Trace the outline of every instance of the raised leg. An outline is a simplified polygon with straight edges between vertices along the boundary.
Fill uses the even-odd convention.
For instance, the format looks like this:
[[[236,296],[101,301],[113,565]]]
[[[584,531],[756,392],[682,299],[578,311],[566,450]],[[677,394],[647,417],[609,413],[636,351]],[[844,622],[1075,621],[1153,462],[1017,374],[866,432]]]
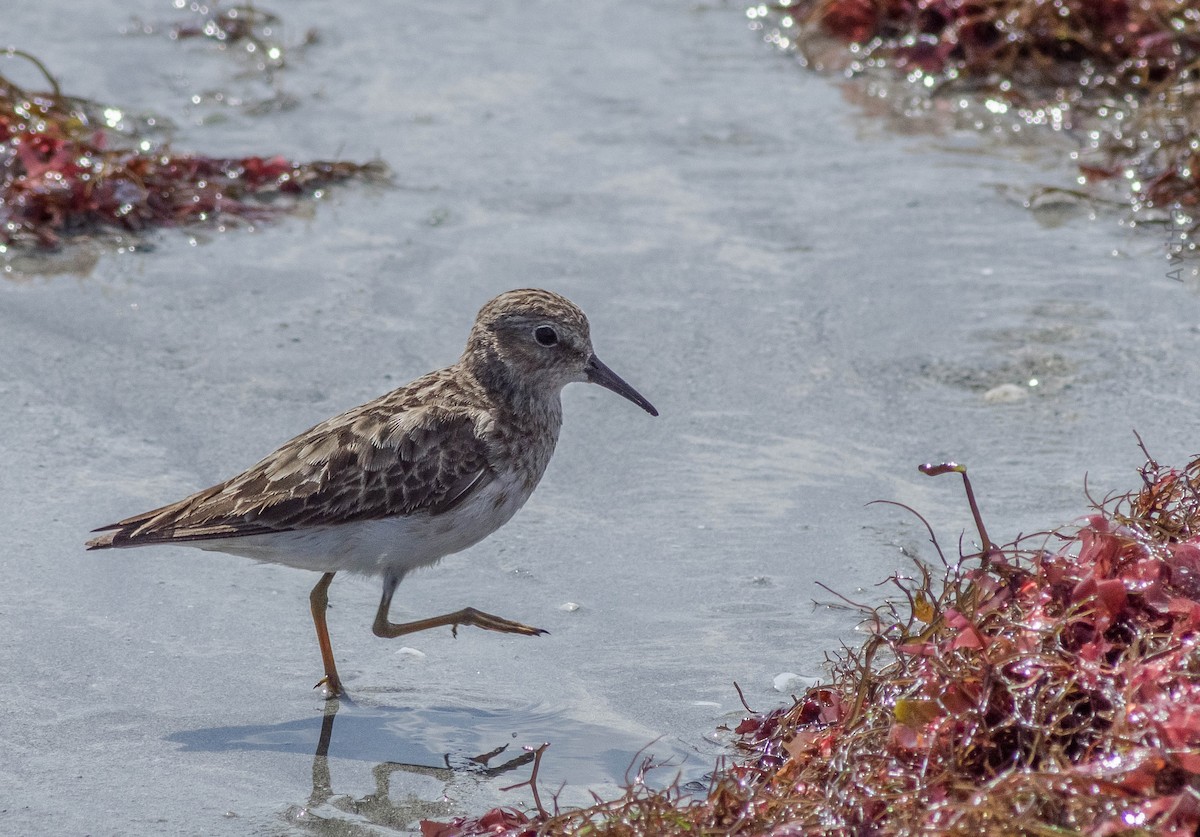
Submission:
[[[385,577],[383,593],[372,631],[381,638],[393,638],[437,627],[450,626],[455,637],[459,625],[468,625],[499,632],[526,635],[542,635],[548,632],[468,607],[448,614],[405,623],[391,623],[388,618],[392,596],[401,578],[390,575]]]
[[[326,622],[326,610],[328,606],[328,589],[334,577],[335,572],[326,572],[311,591],[310,598],[311,610],[323,661],[325,676],[314,688],[324,685],[329,693],[329,697],[333,698],[343,694],[343,688],[337,672]]]

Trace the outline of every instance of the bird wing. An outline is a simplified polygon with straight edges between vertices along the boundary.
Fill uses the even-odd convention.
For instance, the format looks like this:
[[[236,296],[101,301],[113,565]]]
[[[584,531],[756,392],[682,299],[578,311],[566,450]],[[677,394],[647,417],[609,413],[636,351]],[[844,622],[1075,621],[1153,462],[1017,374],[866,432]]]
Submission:
[[[476,417],[467,411],[417,406],[397,411],[381,409],[384,402],[376,402],[339,415],[304,432],[243,473],[182,500],[96,530],[107,533],[87,543],[91,549],[237,537],[418,513],[439,514],[451,509],[493,479],[486,442],[478,435]]]

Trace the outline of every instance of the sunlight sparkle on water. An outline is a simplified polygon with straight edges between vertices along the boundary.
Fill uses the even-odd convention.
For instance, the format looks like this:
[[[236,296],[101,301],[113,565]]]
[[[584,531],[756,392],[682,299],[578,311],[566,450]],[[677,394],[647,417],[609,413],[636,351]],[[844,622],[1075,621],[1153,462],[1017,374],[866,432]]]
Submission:
[[[1145,825],[1147,818],[1145,812],[1134,810],[1124,810],[1121,816],[1123,822],[1131,827],[1139,828]]]

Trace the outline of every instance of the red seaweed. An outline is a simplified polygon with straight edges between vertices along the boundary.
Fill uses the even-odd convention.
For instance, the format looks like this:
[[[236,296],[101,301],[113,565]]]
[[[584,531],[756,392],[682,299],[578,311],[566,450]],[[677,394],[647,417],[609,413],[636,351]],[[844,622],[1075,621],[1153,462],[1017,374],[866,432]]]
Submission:
[[[980,532],[980,550],[948,562],[930,529],[940,567],[917,563],[913,575],[892,577],[900,597],[863,613],[880,629],[834,662],[831,682],[811,688],[791,706],[748,716],[736,727],[741,764],[718,770],[706,796],[697,798],[632,782],[622,797],[577,810],[528,814],[505,808],[448,823],[422,823],[425,834],[447,837],[590,834],[629,837],[708,834],[759,835],[990,833],[1193,836],[1200,828],[1200,458],[1178,471],[1149,460],[1143,468],[1141,490],[1100,504],[1075,529],[1028,537],[1002,547],[988,540],[962,465],[923,466],[927,474],[961,472]]]
[[[1172,257],[1197,248],[1190,239],[1200,228],[1200,41],[1200,7],[1184,0],[786,0],[750,7],[747,15],[767,40],[797,54],[815,68],[903,79],[912,96],[943,98],[983,116],[973,120],[979,126],[1008,120],[1012,128],[1069,130],[1082,139],[1076,159],[1079,186],[1099,200],[1115,189],[1131,209],[1132,220],[1165,223],[1182,236],[1170,246]]]
[[[387,169],[380,161],[363,164],[341,161],[294,162],[278,155],[225,158],[178,152],[144,132],[117,129],[122,111],[62,93],[56,81],[34,57],[11,48],[6,54],[31,60],[44,74],[50,90],[32,94],[0,74],[0,248],[54,249],[73,237],[108,232],[142,232],[156,228],[204,224],[215,226],[236,222],[266,220],[295,207],[301,199],[320,197],[327,186],[353,179],[384,180]]]

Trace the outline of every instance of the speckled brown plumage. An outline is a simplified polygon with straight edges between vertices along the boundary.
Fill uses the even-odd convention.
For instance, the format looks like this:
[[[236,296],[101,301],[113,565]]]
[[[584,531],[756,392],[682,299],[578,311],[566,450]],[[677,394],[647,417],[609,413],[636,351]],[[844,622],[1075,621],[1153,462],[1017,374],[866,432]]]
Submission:
[[[461,398],[462,381],[445,369],[309,429],[243,473],[175,503],[126,519],[101,530],[108,533],[89,542],[89,547],[122,546],[243,536],[425,512],[434,515],[451,509],[496,472],[492,461],[504,444],[489,431],[488,411]]]
[[[459,362],[310,428],[241,474],[181,500],[98,529],[88,549],[181,543],[324,572],[311,598],[331,695],[341,692],[324,623],[325,591],[335,572],[346,570],[384,575],[384,593],[374,627],[377,635],[396,636],[433,626],[467,624],[512,633],[538,633],[535,629],[470,609],[400,626],[386,621],[392,593],[406,572],[473,544],[507,521],[532,493],[553,454],[561,421],[561,389],[572,381],[590,381],[612,389],[657,416],[655,408],[593,355],[587,317],[565,298],[547,291],[528,289],[501,294],[480,311]]]

